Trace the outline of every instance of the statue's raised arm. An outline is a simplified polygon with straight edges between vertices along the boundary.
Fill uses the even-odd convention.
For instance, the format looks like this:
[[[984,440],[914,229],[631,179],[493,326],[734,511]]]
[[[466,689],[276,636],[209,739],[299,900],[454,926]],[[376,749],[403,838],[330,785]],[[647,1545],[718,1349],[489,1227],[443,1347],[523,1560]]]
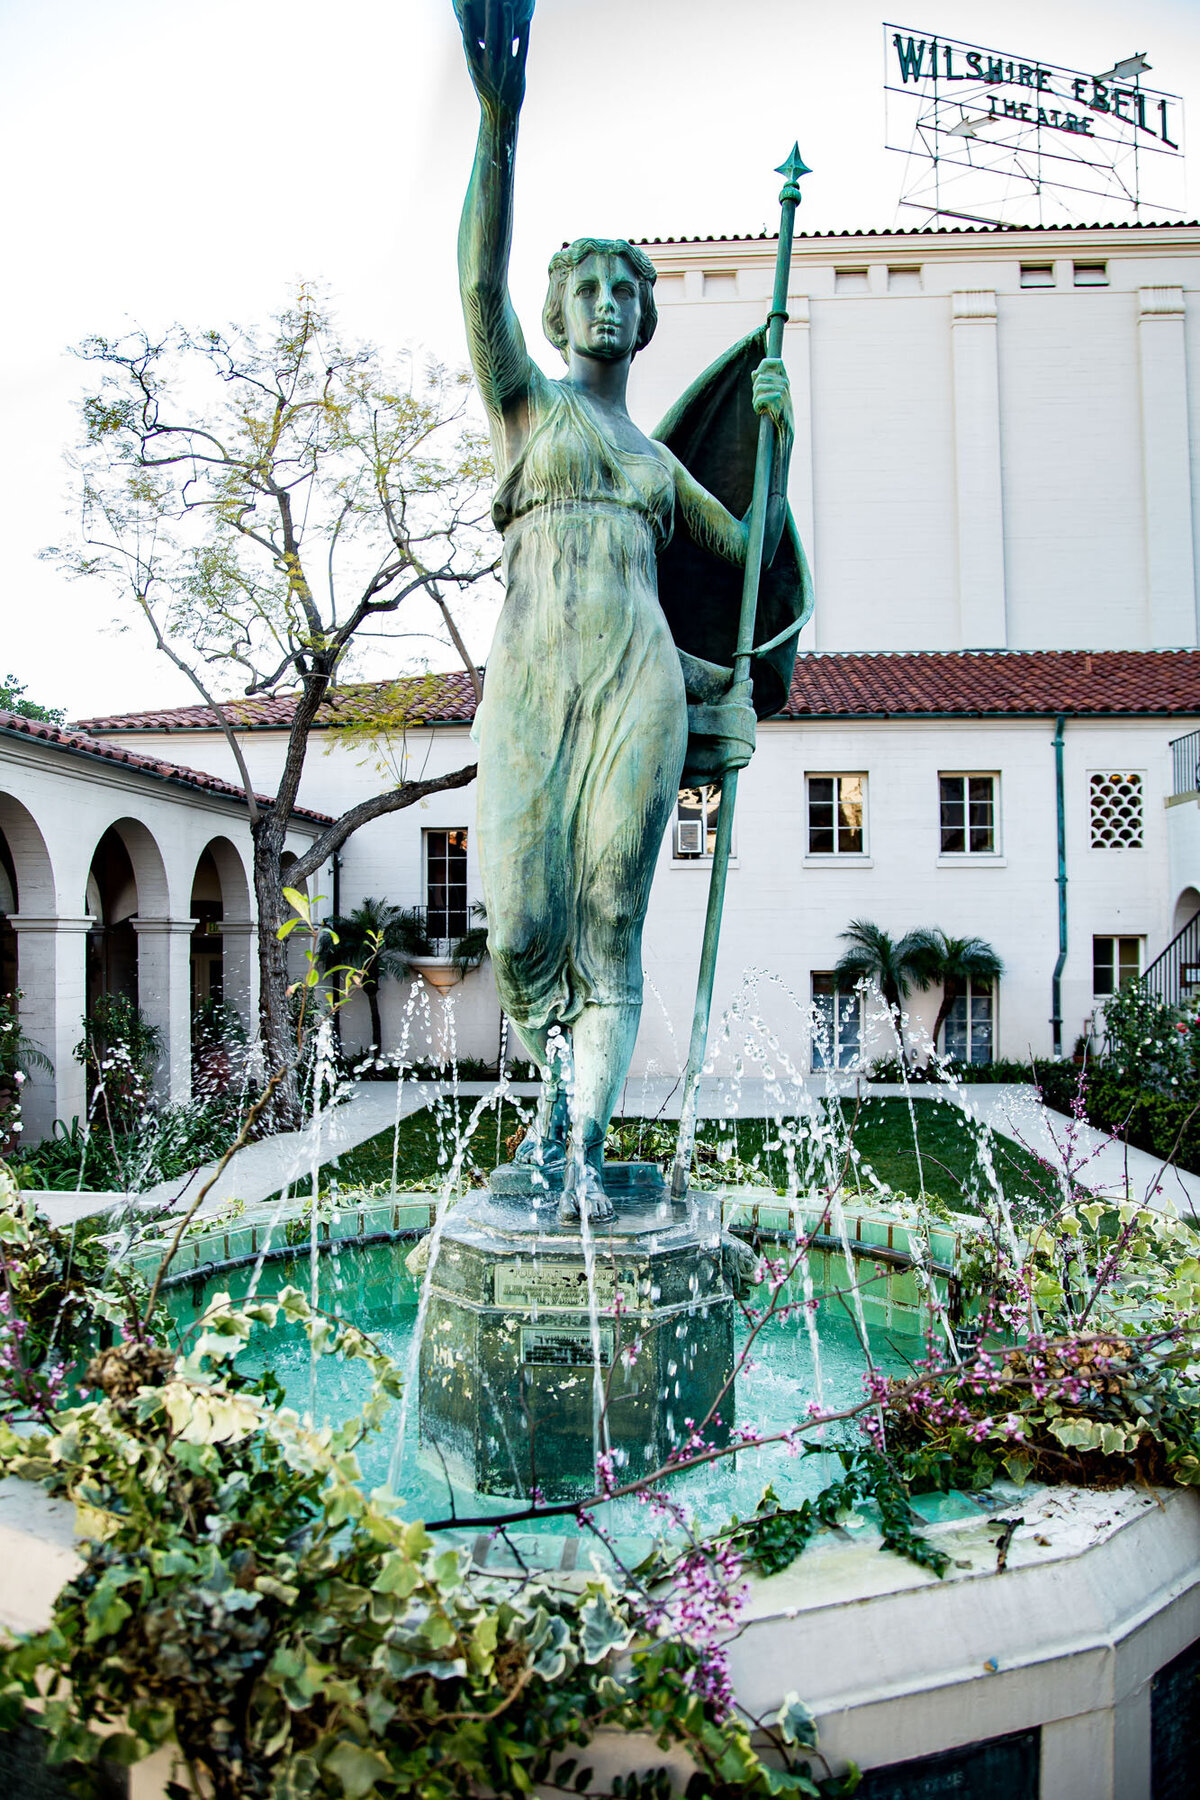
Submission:
[[[453,0],[470,74],[480,102],[481,118],[476,154],[461,221],[458,244],[460,286],[470,353],[480,393],[495,426],[502,429],[510,455],[524,435],[524,401],[530,378],[530,359],[509,297],[507,280],[512,230],[514,161],[520,109],[524,94],[525,64],[533,0]]]

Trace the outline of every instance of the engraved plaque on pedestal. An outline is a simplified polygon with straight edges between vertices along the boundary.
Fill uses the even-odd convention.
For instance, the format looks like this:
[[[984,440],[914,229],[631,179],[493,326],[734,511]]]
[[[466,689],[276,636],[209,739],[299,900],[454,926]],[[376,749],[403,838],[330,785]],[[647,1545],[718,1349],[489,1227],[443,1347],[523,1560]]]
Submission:
[[[448,1216],[433,1274],[420,1363],[421,1455],[431,1469],[476,1492],[522,1497],[538,1487],[547,1498],[568,1498],[594,1490],[596,1368],[605,1393],[605,1426],[619,1465],[641,1474],[660,1466],[687,1437],[686,1420],[704,1420],[730,1374],[733,1360],[733,1302],[723,1277],[719,1210],[704,1198],[692,1223],[652,1188],[648,1197],[619,1205],[615,1220],[592,1223],[586,1247],[577,1226],[561,1228],[524,1196],[472,1194]],[[724,1397],[721,1422],[705,1432],[715,1442],[727,1441],[732,1418],[731,1396]]]

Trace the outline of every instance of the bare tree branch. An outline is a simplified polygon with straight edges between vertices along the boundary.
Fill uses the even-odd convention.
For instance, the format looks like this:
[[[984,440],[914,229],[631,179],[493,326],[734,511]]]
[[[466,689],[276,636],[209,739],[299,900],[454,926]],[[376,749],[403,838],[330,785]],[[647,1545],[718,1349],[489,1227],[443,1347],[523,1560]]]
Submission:
[[[359,828],[372,820],[413,805],[430,794],[466,786],[476,778],[477,764],[471,764],[443,776],[404,784],[398,788],[369,798],[347,811],[312,844],[308,850],[289,866],[289,878],[293,883],[306,880]]]

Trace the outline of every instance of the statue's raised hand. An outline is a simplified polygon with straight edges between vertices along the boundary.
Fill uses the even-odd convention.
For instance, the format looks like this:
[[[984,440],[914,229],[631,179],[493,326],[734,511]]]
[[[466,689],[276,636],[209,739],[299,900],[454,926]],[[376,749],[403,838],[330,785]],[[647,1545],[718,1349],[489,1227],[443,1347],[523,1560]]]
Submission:
[[[524,95],[525,71],[529,27],[534,8],[534,0],[453,0],[454,10],[461,29],[469,71],[481,104],[516,114],[519,110]]]

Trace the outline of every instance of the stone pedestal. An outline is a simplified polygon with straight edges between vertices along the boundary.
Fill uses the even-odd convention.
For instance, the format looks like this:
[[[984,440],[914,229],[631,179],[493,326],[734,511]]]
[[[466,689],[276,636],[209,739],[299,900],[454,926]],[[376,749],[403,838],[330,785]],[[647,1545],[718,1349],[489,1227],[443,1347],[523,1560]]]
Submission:
[[[446,1222],[433,1275],[420,1361],[421,1455],[428,1466],[474,1492],[527,1497],[536,1485],[547,1499],[569,1498],[595,1488],[596,1345],[605,1400],[603,1427],[621,1475],[653,1471],[687,1439],[687,1420],[703,1421],[733,1367],[733,1302],[723,1277],[719,1205],[702,1195],[695,1214],[673,1205],[650,1175],[619,1173],[620,1164],[605,1179],[617,1205],[616,1218],[591,1226],[595,1314],[589,1305],[588,1254],[579,1228],[557,1225],[557,1193],[480,1193],[459,1203]],[[723,1444],[732,1425],[732,1389],[706,1437]],[[500,1188],[522,1185],[519,1177],[497,1172]]]

